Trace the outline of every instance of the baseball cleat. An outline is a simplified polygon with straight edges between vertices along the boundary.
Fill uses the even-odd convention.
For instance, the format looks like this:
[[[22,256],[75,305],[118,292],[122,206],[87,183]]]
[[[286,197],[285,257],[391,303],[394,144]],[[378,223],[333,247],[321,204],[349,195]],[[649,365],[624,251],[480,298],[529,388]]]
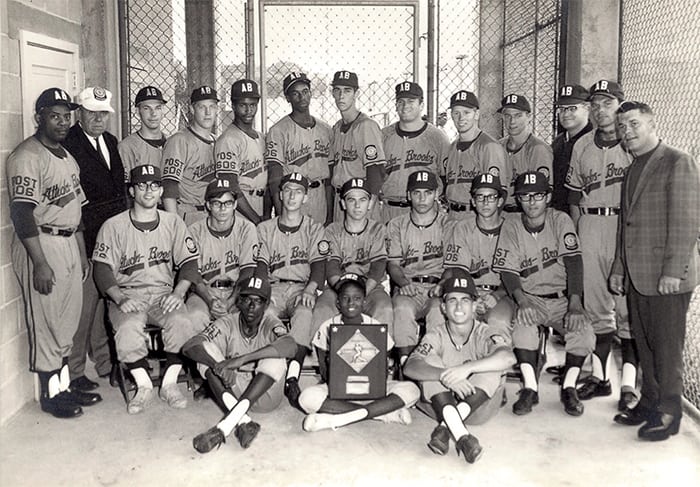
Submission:
[[[654,416],[654,411],[639,404],[632,409],[627,410],[615,415],[614,420],[616,423],[627,426],[637,426],[650,420]]]
[[[193,440],[193,446],[195,450],[202,454],[210,452],[215,447],[219,448],[223,442],[225,444],[225,435],[220,429],[215,426],[204,432],[196,436]]]
[[[301,393],[301,390],[298,383],[298,379],[294,378],[290,378],[285,381],[284,390],[284,394],[288,399],[291,406],[297,409],[301,410],[298,400]]]
[[[245,449],[249,447],[252,442],[256,437],[261,428],[260,424],[253,421],[246,423],[242,423],[237,425],[234,431],[234,435],[238,440],[241,447]]]
[[[564,406],[564,409],[567,414],[574,416],[581,416],[584,411],[584,407],[578,397],[577,390],[573,387],[568,387],[560,391],[560,399]]]
[[[527,414],[531,412],[533,406],[539,403],[539,399],[538,392],[528,388],[524,388],[519,391],[520,398],[513,404],[513,413],[517,415],[523,415]]]
[[[176,409],[182,409],[186,408],[187,404],[187,400],[181,392],[176,384],[171,384],[166,386],[162,386],[160,389],[159,396],[162,400],[167,402],[170,407]]]
[[[634,408],[638,402],[639,399],[635,393],[630,391],[621,391],[620,398],[618,402],[618,411],[622,412],[630,410]]]
[[[83,375],[70,381],[69,389],[76,391],[88,392],[93,390],[99,387],[99,384],[87,378],[87,377]]]
[[[65,394],[68,399],[73,402],[81,406],[90,406],[98,403],[102,401],[102,398],[100,394],[94,393],[83,392],[79,390],[72,390],[68,390],[63,392],[60,394]]]
[[[304,418],[302,426],[305,432],[314,432],[329,429],[335,430],[337,428],[334,422],[335,415],[326,413],[311,413]]]
[[[408,425],[412,423],[412,417],[410,411],[405,407],[404,407],[374,418],[385,423],[392,423],[397,424]]]
[[[127,406],[127,411],[130,415],[141,413],[145,409],[152,399],[152,395],[153,391],[152,388],[142,388],[144,387],[138,389],[135,395],[129,402]]]
[[[601,380],[593,376],[589,376],[584,380],[582,385],[577,389],[578,396],[580,400],[587,400],[596,397],[602,397],[611,395],[612,393],[611,385],[609,380]]]
[[[83,414],[82,408],[77,404],[71,401],[65,396],[59,395],[49,398],[43,395],[40,399],[41,410],[50,414],[57,418],[61,418],[64,419],[77,417]]]
[[[440,424],[432,431],[430,440],[427,445],[430,450],[434,453],[438,455],[444,455],[448,453],[449,449],[450,432],[449,432],[448,428]]]
[[[483,452],[483,450],[477,438],[470,434],[468,434],[461,437],[456,444],[457,455],[462,454],[468,463],[475,463],[480,457]]]

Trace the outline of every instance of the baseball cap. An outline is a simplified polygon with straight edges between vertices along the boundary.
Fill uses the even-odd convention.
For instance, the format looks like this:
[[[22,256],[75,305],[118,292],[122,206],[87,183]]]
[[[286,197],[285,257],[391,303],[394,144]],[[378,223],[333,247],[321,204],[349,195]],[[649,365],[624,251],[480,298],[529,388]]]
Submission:
[[[445,297],[450,293],[463,293],[472,297],[472,299],[477,299],[478,295],[476,287],[473,279],[469,273],[461,269],[453,269],[451,277],[445,281],[442,287],[442,296]]]
[[[163,97],[161,90],[153,86],[147,86],[142,88],[138,91],[134,101],[135,106],[144,101],[153,100],[161,101],[163,103],[168,103]]]
[[[206,100],[210,100],[219,101],[217,91],[209,86],[203,85],[193,90],[191,94],[190,100],[192,104],[201,101]]]
[[[334,286],[335,293],[340,293],[341,289],[348,283],[354,283],[358,285],[362,289],[364,294],[365,288],[365,278],[355,273],[344,273],[339,279]]]
[[[432,172],[420,170],[422,171],[415,171],[408,176],[407,183],[407,191],[412,191],[418,189],[425,189],[434,190],[438,188],[437,176]]]
[[[87,110],[95,112],[105,111],[108,112],[113,113],[114,111],[110,104],[112,97],[112,93],[104,88],[98,87],[89,87],[86,88],[78,94],[77,99],[78,104]]]
[[[526,112],[531,112],[531,107],[530,103],[526,97],[522,95],[514,94],[510,94],[503,98],[501,102],[501,107],[496,111],[501,114],[505,108],[514,108]]]
[[[242,285],[239,292],[239,296],[244,296],[253,295],[258,296],[268,301],[269,301],[271,294],[271,286],[269,281],[266,277],[254,275]]]
[[[519,194],[534,193],[549,192],[550,188],[547,176],[543,173],[538,171],[530,171],[520,174],[516,179],[514,185],[514,194]]]
[[[343,70],[335,72],[332,83],[332,86],[347,86],[356,89],[359,87],[357,74],[346,70]]]
[[[608,80],[599,80],[589,89],[590,95],[589,100],[596,95],[601,95],[606,96],[610,98],[616,98],[620,101],[624,101],[624,93],[622,87],[616,82]]]
[[[70,111],[77,109],[79,105],[75,103],[72,103],[71,98],[63,89],[53,87],[55,88],[49,88],[45,90],[40,94],[35,103],[35,112],[38,112],[42,109],[50,106],[59,105],[63,105],[69,108]]]
[[[242,79],[234,82],[231,87],[231,101],[246,98],[252,98],[259,99],[260,97],[258,85],[254,80],[246,79]]]
[[[130,172],[130,182],[132,185],[137,184],[143,182],[156,181],[161,182],[161,174],[160,170],[157,166],[151,165],[141,165],[133,168]]]
[[[558,97],[556,101],[556,105],[574,105],[588,101],[590,94],[583,86],[576,84],[571,85],[564,85],[560,88]]]
[[[284,78],[283,85],[283,93],[286,95],[289,88],[295,83],[300,82],[305,84],[310,88],[311,83],[306,74],[301,72],[292,72]]]
[[[228,179],[218,178],[210,182],[207,186],[205,192],[205,200],[209,200],[217,196],[227,193],[231,193],[235,199],[237,195],[232,186],[231,182]]]
[[[412,98],[416,99],[423,98],[423,91],[419,84],[413,82],[405,81],[396,85],[395,90],[396,95],[396,99],[403,98]]]
[[[370,192],[367,186],[367,181],[362,178],[351,178],[342,185],[341,190],[341,199],[345,197],[350,191],[357,189],[361,190],[365,192],[370,196]]]
[[[501,197],[505,197],[506,193],[501,183],[499,176],[488,173],[483,173],[476,176],[472,181],[470,191],[471,194],[474,195],[478,189],[486,188],[495,190],[499,193]]]
[[[306,191],[308,191],[309,185],[309,181],[307,177],[300,173],[296,172],[292,172],[283,176],[280,183],[280,189],[282,189],[286,183],[294,183],[303,186]]]
[[[450,101],[450,108],[454,108],[456,106],[462,106],[470,108],[479,109],[479,102],[477,96],[473,93],[469,91],[464,90],[460,90],[451,96]]]

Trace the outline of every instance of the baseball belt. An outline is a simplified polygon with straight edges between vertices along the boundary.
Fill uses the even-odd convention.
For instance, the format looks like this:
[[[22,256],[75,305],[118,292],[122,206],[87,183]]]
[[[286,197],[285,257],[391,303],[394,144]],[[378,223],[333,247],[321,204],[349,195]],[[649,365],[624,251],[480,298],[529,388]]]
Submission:
[[[388,205],[394,207],[406,208],[410,207],[410,203],[407,201],[399,201],[385,200],[384,202]]]
[[[205,211],[206,209],[207,208],[203,205],[191,205],[198,211]]]
[[[313,189],[317,188],[321,186],[322,182],[318,180],[314,181],[309,182],[309,188],[313,188]]]
[[[256,189],[250,189],[252,190],[243,190],[243,192],[247,194],[252,196],[253,195],[261,197],[264,196],[265,190],[263,189],[254,190]]]
[[[529,293],[534,296],[546,299],[557,299],[562,298],[567,296],[567,292],[568,291],[564,290],[562,291],[558,291],[553,293],[543,294],[539,294]]]
[[[479,289],[492,292],[497,290],[501,287],[497,285],[483,284],[479,284],[475,286],[477,287],[475,288]]]
[[[55,236],[68,237],[72,236],[77,230],[77,228],[59,228],[47,225],[40,225],[39,227],[43,233]]]
[[[222,280],[218,280],[212,281],[209,285],[210,287],[215,288],[230,288],[234,287],[235,284],[233,280],[227,279],[220,279]]]
[[[440,277],[428,276],[417,276],[411,278],[411,282],[423,283],[436,284],[440,281]]]
[[[617,208],[609,208],[605,207],[593,208],[586,208],[580,207],[582,211],[586,214],[592,215],[607,216],[619,215],[621,209]]]
[[[521,213],[522,209],[517,205],[510,204],[512,205],[505,205],[503,209],[503,211],[510,213]]]
[[[290,283],[301,284],[305,284],[305,281],[294,280],[290,279],[278,279],[277,283]]]
[[[449,205],[450,210],[459,212],[466,211],[469,209],[468,205],[450,202]]]

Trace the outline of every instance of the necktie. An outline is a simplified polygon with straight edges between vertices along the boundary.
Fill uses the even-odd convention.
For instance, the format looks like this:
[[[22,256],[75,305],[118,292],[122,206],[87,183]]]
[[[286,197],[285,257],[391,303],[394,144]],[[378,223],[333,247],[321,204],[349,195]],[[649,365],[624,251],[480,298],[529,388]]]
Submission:
[[[105,157],[102,151],[102,149],[99,140],[99,136],[95,138],[97,152],[101,159],[107,165],[108,169],[110,166],[109,162]]]

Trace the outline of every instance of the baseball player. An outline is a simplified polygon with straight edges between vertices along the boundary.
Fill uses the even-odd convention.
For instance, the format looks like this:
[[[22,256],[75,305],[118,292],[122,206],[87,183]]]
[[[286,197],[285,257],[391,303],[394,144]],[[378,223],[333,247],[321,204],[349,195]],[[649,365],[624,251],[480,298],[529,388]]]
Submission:
[[[439,423],[432,433],[428,446],[435,454],[444,455],[449,451],[450,435],[454,438],[458,455],[462,454],[468,463],[474,463],[482,455],[482,449],[477,438],[469,433],[465,425],[485,422],[498,412],[504,392],[504,372],[515,363],[509,337],[476,318],[476,302],[478,294],[473,281],[468,273],[459,269],[445,282],[441,308],[446,318],[445,322],[427,332],[409,358],[404,369],[407,376],[419,381],[424,399],[430,402],[433,416]]]
[[[614,334],[618,332],[621,343],[623,365],[619,409],[623,411],[636,403],[636,348],[630,332],[626,297],[612,294],[606,285],[615,255],[616,237],[623,179],[632,161],[631,155],[623,148],[616,131],[616,111],[624,96],[621,87],[613,81],[600,80],[590,89],[591,109],[597,128],[580,138],[574,146],[565,187],[569,189],[570,214],[577,225],[578,234],[580,238],[585,275],[584,284],[584,302],[586,310],[591,318],[596,337],[596,344],[592,359],[592,373],[579,389],[579,398],[585,400],[597,396],[608,396],[612,393],[609,379],[609,360]]]
[[[147,164],[162,168],[162,156],[166,138],[162,131],[161,127],[166,101],[163,97],[161,90],[153,86],[146,86],[137,92],[134,103],[141,123],[139,129],[119,142],[118,149],[124,166],[126,182],[131,171],[135,166]]]
[[[299,172],[309,179],[308,203],[303,207],[303,212],[320,223],[329,224],[333,218],[333,198],[328,161],[330,152],[331,127],[323,121],[312,116],[309,110],[311,98],[311,83],[305,73],[292,72],[283,80],[283,92],[292,109],[291,113],[283,118],[270,128],[266,138],[267,148],[265,156],[270,191],[276,214],[280,214],[282,209],[279,190],[279,183],[283,175],[293,172]]]
[[[455,221],[467,218],[469,214],[470,204],[469,198],[472,180],[479,174],[487,172],[500,178],[502,183],[506,189],[510,186],[510,180],[512,173],[512,169],[502,146],[493,138],[481,130],[478,125],[479,115],[479,101],[475,94],[468,91],[462,90],[452,95],[450,102],[452,119],[458,132],[458,137],[451,144],[447,159],[440,175],[446,179],[445,195],[449,208],[449,221]]]
[[[323,226],[302,214],[302,206],[307,203],[308,179],[300,173],[293,172],[283,177],[280,186],[282,205],[282,212],[279,216],[258,225],[258,243],[257,268],[259,273],[270,277],[272,292],[269,310],[277,317],[290,319],[290,333],[297,344],[297,351],[294,358],[290,361],[285,382],[285,394],[293,406],[298,408],[298,397],[300,393],[298,379],[304,359],[310,351],[310,346],[314,331],[312,327],[312,313],[316,300],[316,291],[324,284],[325,262],[329,252],[329,242],[323,239]]]
[[[162,327],[167,362],[159,396],[172,408],[186,408],[187,402],[177,386],[177,378],[183,365],[178,354],[183,343],[195,333],[183,301],[190,284],[198,280],[197,248],[183,221],[175,214],[158,210],[157,204],[162,193],[160,168],[150,165],[141,165],[131,170],[129,192],[133,200],[133,207],[107,220],[100,230],[93,255],[95,280],[99,290],[111,300],[108,305],[109,316],[115,331],[115,344],[118,357],[129,369],[138,388],[136,393],[127,406],[127,413],[134,414],[141,413],[151,400],[153,386],[148,371],[145,323],[152,323]]]
[[[253,125],[260,98],[257,82],[244,78],[233,83],[231,89],[231,100],[234,116],[234,121],[217,140],[215,149],[217,176],[232,179],[238,194],[238,211],[256,225],[270,217],[270,203],[263,200],[270,195],[266,191],[268,176],[264,161],[265,141],[263,134],[254,129]]]
[[[218,424],[193,438],[193,446],[199,453],[206,453],[221,445],[233,430],[242,448],[248,448],[259,432],[261,426],[247,415],[248,411],[270,412],[278,407],[283,397],[282,384],[286,368],[286,359],[294,356],[296,345],[283,323],[274,315],[266,311],[269,303],[271,291],[269,282],[266,278],[255,275],[249,278],[241,288],[237,301],[239,311],[224,316],[209,324],[203,331],[186,342],[182,349],[185,355],[197,362],[217,400],[224,408],[226,415]]]
[[[377,221],[382,221],[378,203],[378,196],[383,182],[385,161],[381,130],[376,122],[371,119],[365,114],[360,112],[356,106],[356,98],[358,90],[358,78],[356,73],[344,70],[335,72],[332,83],[332,93],[335,103],[342,117],[333,127],[331,150],[331,181],[336,193],[339,193],[344,183],[351,178],[366,178],[372,198],[371,218]],[[334,221],[342,221],[343,214],[339,202],[339,198],[335,198]]]
[[[335,429],[353,423],[371,419],[379,420],[387,423],[410,424],[412,420],[409,410],[419,398],[419,391],[415,384],[407,381],[387,381],[387,396],[368,402],[356,402],[348,400],[329,399],[328,374],[329,363],[330,333],[329,328],[334,325],[347,324],[374,324],[380,326],[387,326],[373,318],[362,313],[365,295],[365,284],[360,274],[348,273],[341,276],[336,284],[337,302],[340,313],[323,323],[314,335],[313,344],[316,350],[323,383],[304,389],[299,398],[300,407],[308,414],[303,422],[303,430],[311,432],[327,429]],[[387,350],[392,349],[393,343],[390,334],[387,334]]]
[[[568,195],[569,191],[565,187],[566,178],[573,148],[580,137],[591,131],[593,127],[589,119],[590,110],[588,101],[589,93],[583,86],[575,85],[563,85],[560,89],[556,104],[559,123],[565,130],[556,136],[552,143],[553,157],[553,184],[552,207],[561,211],[569,212]]]
[[[314,311],[314,330],[337,314],[337,296],[333,288],[343,273],[354,273],[363,276],[365,284],[365,297],[363,311],[380,322],[390,326],[393,322],[393,311],[391,299],[381,283],[386,277],[387,254],[386,245],[386,227],[381,223],[368,219],[371,197],[365,179],[353,178],[345,183],[341,189],[341,206],[345,212],[344,221],[337,221],[326,227],[325,238],[329,243],[328,260],[326,264],[326,280],[329,285],[318,299]]]
[[[502,210],[507,194],[502,188],[500,177],[485,173],[474,178],[471,187],[471,201],[476,213],[455,224],[445,244],[444,271],[441,280],[432,291],[433,295],[438,296],[442,295],[442,283],[447,282],[458,269],[469,273],[475,282],[478,296],[474,304],[477,318],[489,324],[492,329],[498,329],[510,337],[515,306],[502,285],[500,275],[492,270],[492,264],[497,242],[503,225],[507,218],[503,216]]]
[[[507,135],[499,141],[505,149],[509,165],[512,169],[512,178],[506,203],[503,211],[510,212],[519,212],[520,209],[514,199],[513,190],[513,183],[519,174],[529,171],[540,171],[546,175],[551,185],[553,156],[552,149],[547,143],[532,134],[532,116],[530,102],[525,96],[517,94],[509,94],[501,100],[501,107],[496,111],[501,115]]]
[[[382,214],[384,223],[388,223],[392,218],[410,212],[410,204],[407,199],[405,189],[409,174],[422,169],[438,174],[445,161],[450,145],[446,135],[440,129],[422,120],[421,115],[423,108],[423,89],[416,83],[405,81],[396,85],[396,109],[400,121],[385,127],[382,131],[384,149],[386,157],[386,164],[385,168],[386,178],[382,187]],[[439,194],[443,193],[443,183],[439,180]]]
[[[429,296],[429,292],[440,280],[444,255],[445,227],[446,214],[438,211],[436,203],[438,187],[437,176],[432,172],[421,170],[409,174],[406,191],[408,200],[411,204],[411,211],[391,220],[387,226],[389,259],[388,264],[389,275],[397,287],[392,299],[394,308],[393,335],[399,360],[399,365],[403,365],[407,357],[418,342],[419,328],[417,319],[424,317],[427,331],[437,326],[443,321],[439,299]]]
[[[515,194],[523,209],[523,217],[506,220],[501,231],[494,256],[493,269],[501,274],[502,281],[518,306],[512,335],[514,351],[523,379],[520,397],[512,407],[516,415],[528,414],[539,401],[538,390],[538,373],[542,364],[538,364],[538,328],[542,326],[555,328],[566,340],[566,354],[560,399],[567,414],[580,417],[584,409],[577,395],[576,384],[580,369],[587,355],[593,350],[595,339],[592,327],[582,305],[583,271],[581,252],[573,223],[567,214],[547,207],[551,199],[551,192],[547,177],[538,170],[518,175],[515,186]]]
[[[192,223],[188,228],[199,250],[199,271],[202,278],[195,286],[195,291],[187,299],[187,308],[196,331],[201,330],[214,319],[218,319],[232,311],[235,304],[237,283],[246,281],[255,271],[254,250],[257,244],[257,233],[254,225],[244,218],[236,217],[237,198],[231,180],[218,178],[208,184],[205,194],[205,204],[208,214],[206,219]]]
[[[81,206],[87,202],[79,181],[79,169],[75,159],[60,145],[67,135],[71,120],[71,112],[78,107],[66,92],[59,88],[51,88],[42,92],[35,103],[35,120],[38,126],[36,133],[17,146],[8,158],[6,168],[11,217],[15,231],[11,246],[12,263],[23,293],[30,348],[30,371],[38,373],[41,390],[40,403],[42,410],[59,418],[72,418],[82,414],[82,406],[88,406],[101,401],[100,395],[70,389],[70,376],[68,361],[81,312],[82,298],[82,282],[88,273],[88,265],[81,225]]]
[[[202,86],[192,91],[191,98],[192,123],[184,130],[173,135],[168,139],[164,147],[162,160],[163,176],[163,205],[166,211],[179,214],[187,224],[205,218],[204,195],[206,187],[215,177],[216,167],[214,156],[214,136],[212,132],[218,112],[218,96],[216,90],[208,86]]]

